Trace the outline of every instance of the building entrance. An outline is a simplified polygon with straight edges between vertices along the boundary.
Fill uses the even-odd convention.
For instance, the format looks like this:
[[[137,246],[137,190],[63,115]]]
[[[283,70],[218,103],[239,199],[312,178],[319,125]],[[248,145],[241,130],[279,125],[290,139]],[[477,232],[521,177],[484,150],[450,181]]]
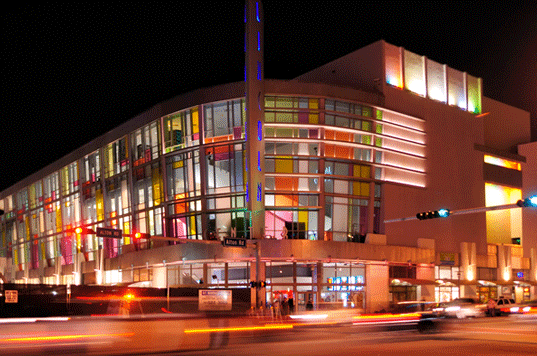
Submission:
[[[317,304],[317,297],[315,292],[311,291],[307,291],[303,292],[297,292],[296,310],[299,312],[304,311],[309,311],[315,309],[315,308]]]

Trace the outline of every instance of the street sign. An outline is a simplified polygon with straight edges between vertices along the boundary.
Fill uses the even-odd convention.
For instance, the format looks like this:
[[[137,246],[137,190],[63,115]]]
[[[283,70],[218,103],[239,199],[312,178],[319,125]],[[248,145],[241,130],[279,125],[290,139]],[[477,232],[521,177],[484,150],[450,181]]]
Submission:
[[[112,238],[121,239],[122,237],[122,230],[118,229],[107,228],[103,228],[97,227],[96,234],[99,237]]]
[[[5,290],[5,303],[18,303],[18,290]]]
[[[224,246],[235,247],[246,247],[246,239],[227,238],[224,238],[223,243]]]

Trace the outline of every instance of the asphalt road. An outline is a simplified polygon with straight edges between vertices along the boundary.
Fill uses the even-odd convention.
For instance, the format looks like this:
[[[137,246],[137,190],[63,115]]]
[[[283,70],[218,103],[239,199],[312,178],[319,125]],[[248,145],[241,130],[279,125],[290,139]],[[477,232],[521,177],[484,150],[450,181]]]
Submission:
[[[234,355],[238,356],[247,355],[262,356],[266,355],[321,356],[377,355],[381,356],[410,355],[537,355],[537,320],[524,320],[512,318],[482,318],[462,321],[449,321],[440,331],[429,334],[421,334],[414,330],[399,330],[383,331],[367,330],[354,326],[320,327],[296,329],[261,338],[246,337],[232,340],[227,347],[217,350],[177,353],[184,356],[197,355]]]
[[[422,334],[408,324],[386,327],[382,325],[360,324],[313,324],[253,323],[251,319],[237,318],[228,320],[196,318],[164,318],[160,317],[152,319],[110,319],[104,318],[74,319],[65,321],[41,320],[32,323],[20,321],[0,324],[0,355],[7,355],[161,355],[205,356],[230,355],[272,355],[283,356],[368,355],[537,355],[537,318],[529,319],[512,317],[484,318],[465,320],[450,320],[441,324],[439,329],[430,333]],[[224,328],[227,332],[213,332]]]

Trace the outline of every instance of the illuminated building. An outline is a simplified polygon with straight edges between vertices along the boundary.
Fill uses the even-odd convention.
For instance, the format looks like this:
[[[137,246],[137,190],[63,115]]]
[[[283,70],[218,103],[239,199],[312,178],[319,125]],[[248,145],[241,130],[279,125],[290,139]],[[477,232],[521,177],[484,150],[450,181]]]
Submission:
[[[369,311],[385,308],[392,302],[415,299],[440,300],[464,294],[487,298],[503,293],[516,294],[518,299],[535,297],[537,274],[537,236],[536,211],[528,208],[480,212],[424,221],[408,218],[419,212],[447,208],[453,211],[515,203],[517,199],[537,193],[537,144],[531,143],[529,113],[482,96],[482,80],[381,40],[290,81],[266,80],[263,74],[263,43],[262,16],[253,5],[247,25],[246,81],[193,91],[157,105],[0,193],[1,225],[0,271],[7,280],[20,283],[81,284],[195,285],[214,287],[246,287],[257,278],[268,282],[261,298],[292,292],[300,307],[311,297],[318,306],[323,302],[362,307]],[[97,227],[122,230],[124,237],[117,239],[67,231],[82,226],[96,231]],[[246,248],[222,246],[224,237],[249,239]],[[151,239],[135,239],[135,232],[149,233]],[[519,237],[522,244],[512,244]]]

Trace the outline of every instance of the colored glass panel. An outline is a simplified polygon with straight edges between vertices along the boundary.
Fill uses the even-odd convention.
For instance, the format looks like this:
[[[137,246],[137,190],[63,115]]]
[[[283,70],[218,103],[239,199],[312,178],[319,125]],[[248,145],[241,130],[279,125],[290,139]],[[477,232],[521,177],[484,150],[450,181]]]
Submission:
[[[293,161],[290,156],[289,159],[281,158],[277,158],[275,161],[275,172],[280,173],[293,173]]]
[[[468,100],[468,111],[475,113],[481,113],[481,97],[482,91],[480,78],[472,77],[474,76],[467,75]]]
[[[385,67],[386,82],[391,85],[401,88],[403,87],[402,82],[401,52],[400,48],[387,43],[386,42],[384,47],[385,53],[385,61],[386,69]]]
[[[456,106],[462,109],[467,109],[466,100],[464,77],[463,73],[454,69],[447,67],[448,85],[448,104],[451,105]]]
[[[427,59],[427,94],[430,99],[437,100],[445,103],[447,101],[446,84],[445,66],[436,62]]]
[[[404,53],[404,68],[405,88],[421,96],[425,96],[425,76],[424,61],[424,57],[405,50]]]

